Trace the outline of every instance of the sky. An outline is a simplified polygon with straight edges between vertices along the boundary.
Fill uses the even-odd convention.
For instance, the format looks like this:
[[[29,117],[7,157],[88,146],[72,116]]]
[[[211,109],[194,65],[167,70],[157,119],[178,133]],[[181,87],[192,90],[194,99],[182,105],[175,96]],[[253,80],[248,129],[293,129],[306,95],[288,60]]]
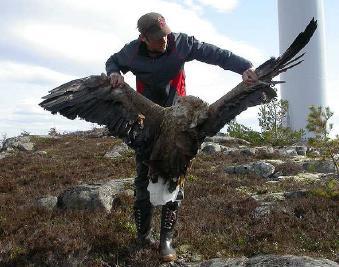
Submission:
[[[105,72],[105,63],[109,56],[121,49],[123,45],[137,38],[136,20],[142,15],[151,11],[160,12],[165,18],[173,32],[183,32],[195,36],[198,40],[210,43],[231,51],[252,61],[257,66],[272,56],[279,56],[279,44],[277,0],[181,0],[150,0],[138,1],[126,0],[122,1],[112,0],[0,0],[0,135],[10,137],[25,132],[32,134],[47,134],[52,127],[59,132],[66,132],[91,129],[97,125],[77,119],[73,121],[58,115],[52,115],[37,105],[51,89],[71,80]],[[332,121],[334,125],[333,133],[339,133],[339,105],[337,104],[339,96],[339,69],[338,58],[339,36],[336,28],[339,23],[339,0],[324,0],[325,26],[326,85],[327,104],[334,113]],[[187,94],[198,96],[209,103],[213,102],[237,85],[241,80],[241,76],[221,68],[196,61],[185,63]],[[237,117],[237,121],[256,130],[260,130],[257,118],[258,108],[254,107],[247,110]],[[126,81],[134,88],[135,78],[129,73],[124,76]]]

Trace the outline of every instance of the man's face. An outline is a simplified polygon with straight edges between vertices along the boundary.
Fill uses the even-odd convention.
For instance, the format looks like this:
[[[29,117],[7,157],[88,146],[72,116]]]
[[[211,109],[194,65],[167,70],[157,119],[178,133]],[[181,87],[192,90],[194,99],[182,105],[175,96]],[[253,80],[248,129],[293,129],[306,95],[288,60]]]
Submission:
[[[164,53],[166,51],[167,45],[167,36],[165,36],[161,38],[156,40],[153,40],[146,37],[142,37],[142,41],[146,42],[147,48],[150,52],[160,53]]]

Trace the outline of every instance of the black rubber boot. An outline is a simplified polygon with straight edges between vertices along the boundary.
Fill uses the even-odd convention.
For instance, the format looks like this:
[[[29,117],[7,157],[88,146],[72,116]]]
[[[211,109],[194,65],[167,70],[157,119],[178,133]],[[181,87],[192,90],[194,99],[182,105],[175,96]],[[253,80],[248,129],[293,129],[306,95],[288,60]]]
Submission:
[[[148,206],[140,207],[134,207],[134,212],[135,222],[137,230],[137,242],[142,248],[146,248],[148,247],[153,248],[157,248],[158,245],[156,241],[153,239],[151,231],[152,230],[151,226],[153,211],[153,206],[149,205]]]
[[[172,242],[174,230],[174,227],[177,220],[177,216],[178,204],[177,202],[169,202],[167,203],[162,208],[161,224],[160,237],[160,256],[162,261],[165,262],[175,261],[177,258],[176,252],[174,248],[172,246]]]

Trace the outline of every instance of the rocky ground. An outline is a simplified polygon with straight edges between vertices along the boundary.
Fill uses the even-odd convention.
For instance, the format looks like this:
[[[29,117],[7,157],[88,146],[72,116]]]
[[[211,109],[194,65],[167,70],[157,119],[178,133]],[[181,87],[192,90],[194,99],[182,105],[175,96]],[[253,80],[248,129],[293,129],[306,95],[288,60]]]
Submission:
[[[339,184],[334,174],[334,167],[331,161],[323,161],[316,157],[317,151],[303,145],[275,148],[269,146],[253,147],[246,141],[223,136],[217,136],[206,140],[187,175],[185,189],[185,197],[180,212],[175,239],[179,259],[176,263],[160,264],[156,252],[148,249],[139,250],[134,244],[135,228],[132,217],[133,191],[133,179],[135,172],[134,153],[118,139],[110,138],[101,130],[63,135],[34,136],[26,135],[8,139],[0,145],[0,263],[7,266],[215,266],[338,266],[339,256],[338,214]],[[154,235],[159,238],[159,208],[154,217]]]

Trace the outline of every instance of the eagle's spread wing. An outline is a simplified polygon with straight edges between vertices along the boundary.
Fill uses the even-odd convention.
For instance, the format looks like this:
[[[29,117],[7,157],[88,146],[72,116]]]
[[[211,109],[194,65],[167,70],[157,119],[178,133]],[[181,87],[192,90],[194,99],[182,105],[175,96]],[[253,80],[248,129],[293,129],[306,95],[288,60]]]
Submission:
[[[74,119],[78,117],[90,122],[96,123],[102,125],[106,125],[112,135],[122,138],[126,138],[132,128],[137,122],[142,127],[146,126],[151,127],[158,126],[162,119],[163,108],[142,96],[126,84],[121,88],[112,89],[107,76],[104,74],[100,75],[95,75],[80,79],[73,80],[50,91],[48,95],[43,97],[44,101],[39,105],[53,114],[58,113],[70,119]]]
[[[223,126],[249,107],[261,104],[267,102],[276,96],[276,93],[273,87],[276,84],[281,82],[272,81],[272,78],[301,63],[304,60],[299,60],[304,54],[294,58],[309,41],[317,27],[317,22],[313,18],[307,26],[305,30],[299,34],[287,50],[282,55],[277,58],[271,58],[258,67],[255,71],[257,73],[259,80],[255,85],[248,87],[242,82],[221,98],[214,103],[210,105],[208,113],[209,114],[208,119],[201,128],[202,135],[207,136],[214,136]]]

